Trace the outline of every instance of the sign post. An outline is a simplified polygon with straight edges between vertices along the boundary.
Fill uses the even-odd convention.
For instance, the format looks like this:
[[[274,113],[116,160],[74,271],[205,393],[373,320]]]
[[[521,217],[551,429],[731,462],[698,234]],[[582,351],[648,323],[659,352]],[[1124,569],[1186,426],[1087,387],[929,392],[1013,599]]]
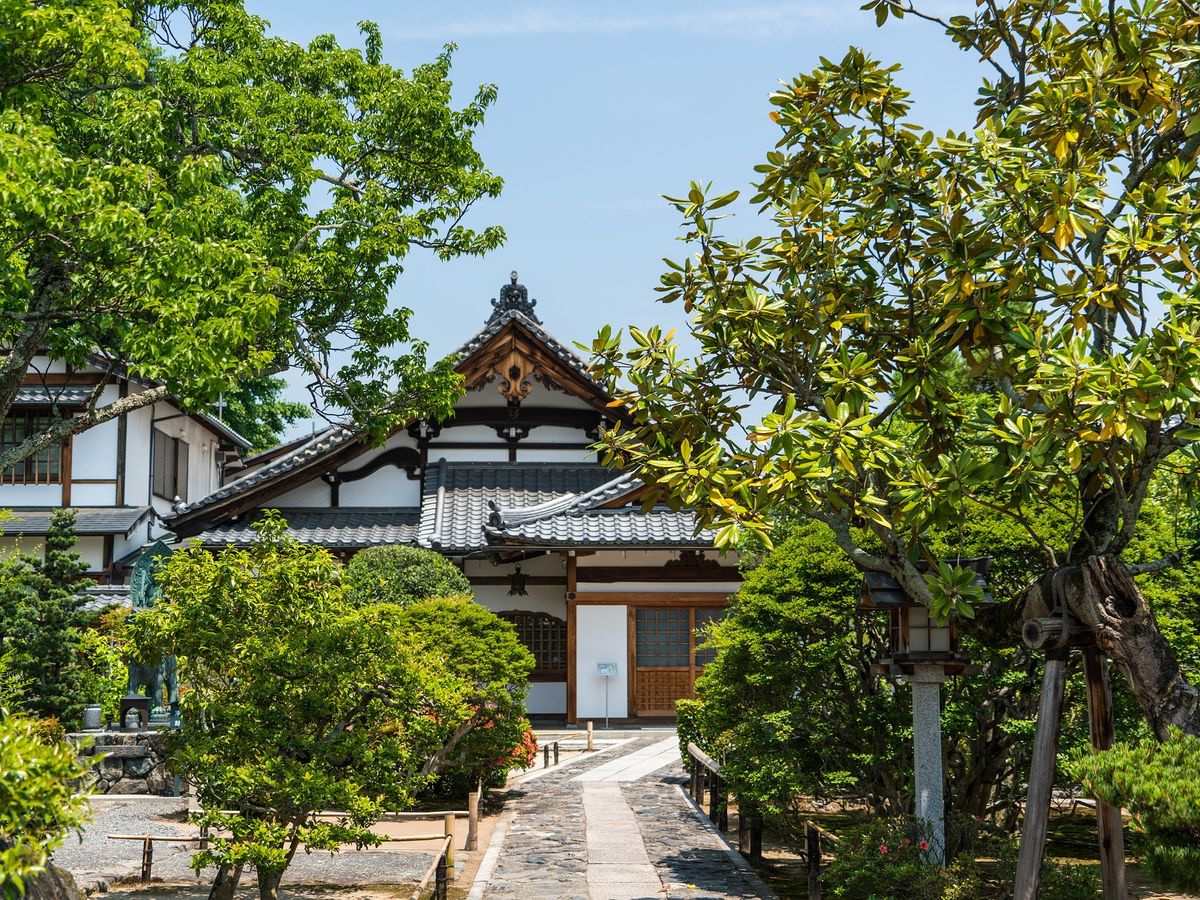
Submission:
[[[613,662],[597,662],[597,675],[604,679],[605,689],[605,725],[606,731],[609,727],[609,680],[617,675],[618,671],[617,663]]]

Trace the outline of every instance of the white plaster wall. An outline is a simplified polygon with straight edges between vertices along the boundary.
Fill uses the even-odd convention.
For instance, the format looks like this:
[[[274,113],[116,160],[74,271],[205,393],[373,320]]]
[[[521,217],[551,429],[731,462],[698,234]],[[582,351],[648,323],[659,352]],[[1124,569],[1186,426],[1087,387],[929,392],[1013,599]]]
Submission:
[[[0,508],[6,508],[26,506],[60,506],[62,499],[62,485],[6,485],[0,486]],[[13,526],[9,525],[10,531]]]
[[[364,479],[342,484],[339,489],[339,505],[346,507],[360,506],[369,507],[391,506],[396,507],[415,507],[421,505],[420,480],[410,480],[404,470],[391,466],[386,466]]]
[[[517,454],[517,462],[580,463],[593,463],[597,461],[595,453],[585,449],[541,450],[524,450],[518,443]],[[618,474],[614,472],[613,478]]]
[[[502,446],[495,450],[449,449],[438,450],[435,457],[432,447],[430,453],[429,460],[431,468],[437,462],[438,458],[445,458],[447,462],[508,462],[508,453],[506,447]]]
[[[627,611],[626,605],[578,605],[576,609],[576,716],[581,719],[603,719],[605,712],[605,679],[596,675],[596,663],[601,662],[615,662],[618,667],[618,676],[607,679],[609,717],[622,718],[628,716],[627,689],[628,682]]]
[[[12,556],[19,552],[40,557],[44,552],[44,535],[28,535],[19,538],[15,535],[7,534],[0,538],[0,556]],[[89,572],[98,572],[103,570],[103,536],[83,536],[77,539],[76,549]]]
[[[153,411],[149,408],[141,408],[128,414],[127,423],[125,478],[125,501],[127,505],[136,506],[149,505],[150,489],[149,483],[151,454],[150,443],[150,422]],[[130,393],[140,393],[142,389],[135,385],[130,385]],[[169,504],[166,504],[165,509],[169,509]]]
[[[566,616],[566,602],[563,587],[551,585],[531,585],[527,587],[528,596],[508,596],[508,585],[474,585],[476,601],[494,612],[519,610],[534,612],[544,612],[565,620]]]
[[[330,504],[330,487],[317,476],[313,480],[271,500],[263,505],[268,508],[328,508]]]
[[[48,357],[43,355],[39,355],[32,358],[30,362],[30,372],[38,374],[55,373],[62,373],[66,371],[66,365],[64,361],[60,360],[52,360]],[[95,369],[89,369],[95,371]]]
[[[114,506],[116,502],[116,484],[73,484],[71,491],[71,507],[93,507]]]
[[[72,479],[116,479],[118,421],[114,419],[90,428],[72,438]],[[117,401],[119,392],[115,386],[109,386],[103,391],[100,403],[105,404]],[[78,505],[90,505],[75,498],[75,488],[72,492],[72,503]],[[115,502],[111,499],[96,505],[109,505]]]
[[[527,685],[526,700],[527,713],[533,714],[566,716],[567,687],[565,682],[532,682]]]
[[[451,423],[443,429],[438,437],[430,441],[430,456],[434,456],[434,450],[441,442],[489,442],[498,443],[502,442],[493,428],[483,425],[470,425],[456,426]]]

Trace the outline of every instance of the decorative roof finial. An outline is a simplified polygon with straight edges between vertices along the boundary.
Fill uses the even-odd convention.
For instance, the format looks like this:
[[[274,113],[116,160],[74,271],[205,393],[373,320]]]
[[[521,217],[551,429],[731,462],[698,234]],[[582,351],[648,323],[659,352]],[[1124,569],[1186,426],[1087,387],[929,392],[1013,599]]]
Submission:
[[[537,324],[541,324],[541,320],[537,316],[534,311],[537,301],[529,299],[526,287],[517,282],[518,274],[515,270],[510,273],[510,284],[503,286],[500,291],[500,297],[491,301],[493,310],[488,320],[489,324],[502,317],[509,312],[518,312],[531,319]]]

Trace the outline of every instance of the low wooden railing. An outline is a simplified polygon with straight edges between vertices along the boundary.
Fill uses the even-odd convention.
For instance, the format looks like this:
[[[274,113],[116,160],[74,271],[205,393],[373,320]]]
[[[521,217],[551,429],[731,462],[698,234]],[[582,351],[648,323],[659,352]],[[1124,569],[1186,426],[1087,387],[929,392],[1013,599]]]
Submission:
[[[805,822],[805,855],[808,880],[808,890],[809,900],[820,900],[820,874],[823,857],[821,845],[822,838],[832,844],[838,843],[838,837],[810,820]]]
[[[431,896],[432,900],[447,900],[448,894],[448,882],[453,869],[453,835],[448,833],[445,837],[436,857],[427,870],[411,896],[409,900],[421,900],[422,893],[429,885],[431,878],[434,883],[433,892]]]
[[[708,818],[722,831],[728,830],[729,793],[720,764],[694,743],[689,743],[687,749],[690,760],[689,771],[689,793],[698,807],[704,810],[707,799]],[[810,820],[805,822],[805,855],[810,900],[820,900],[820,875],[823,857],[821,840],[836,845],[838,837]],[[754,864],[762,863],[762,815],[753,810],[749,803],[738,798],[738,850]]]

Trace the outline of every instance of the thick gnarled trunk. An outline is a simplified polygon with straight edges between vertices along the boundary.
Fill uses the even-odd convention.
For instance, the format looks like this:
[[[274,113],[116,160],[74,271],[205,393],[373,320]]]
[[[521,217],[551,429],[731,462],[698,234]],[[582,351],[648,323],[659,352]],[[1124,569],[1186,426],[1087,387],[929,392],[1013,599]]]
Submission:
[[[242,874],[242,865],[235,866],[221,865],[210,889],[209,900],[233,900]]]
[[[1184,679],[1174,653],[1159,629],[1154,616],[1128,570],[1114,556],[1089,556],[1079,564],[1059,567],[1043,577],[1026,598],[1024,614],[1028,617],[1046,615],[1059,603],[1093,631],[1098,646],[1120,669],[1157,736],[1165,740],[1171,727],[1192,734],[1200,734],[1200,692]]]

